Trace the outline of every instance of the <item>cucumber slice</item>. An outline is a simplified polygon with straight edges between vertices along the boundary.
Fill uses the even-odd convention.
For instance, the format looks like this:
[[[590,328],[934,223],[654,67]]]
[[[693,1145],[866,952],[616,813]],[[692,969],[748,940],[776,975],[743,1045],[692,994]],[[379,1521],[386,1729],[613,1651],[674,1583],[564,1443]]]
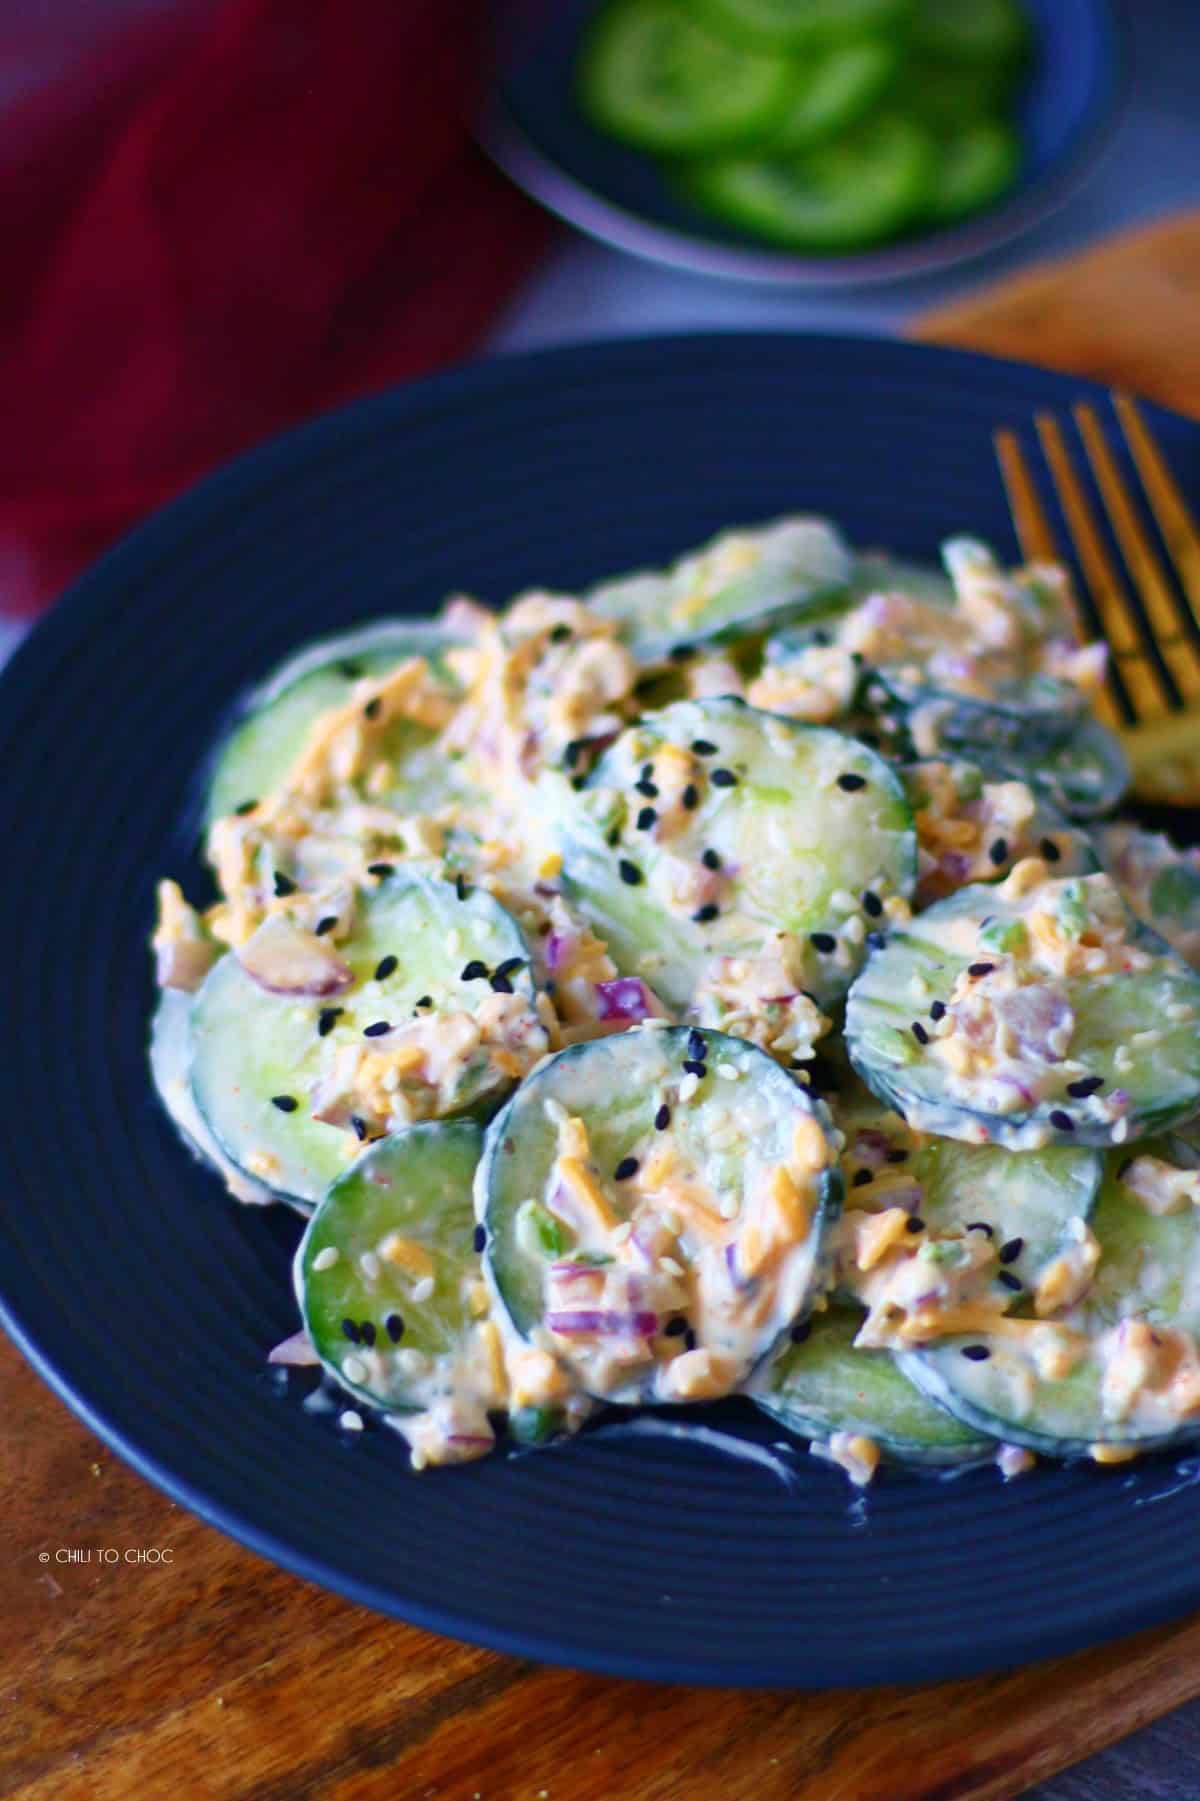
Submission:
[[[740,144],[769,130],[785,108],[790,90],[790,71],[784,59],[732,45],[671,0],[617,0],[602,10],[585,43],[579,77],[581,104],[599,128],[641,149],[668,154],[689,154]]]
[[[814,48],[796,64],[790,101],[769,142],[769,151],[777,156],[803,150],[859,122],[873,107],[895,78],[902,57],[896,43],[879,38],[860,41]]]
[[[320,641],[287,660],[242,703],[242,718],[217,750],[206,799],[206,823],[249,806],[279,788],[294,765],[317,718],[349,701],[356,681],[379,674],[413,656],[425,657],[453,694],[457,690],[441,658],[459,640],[432,621],[399,619],[381,621],[353,632]],[[398,780],[381,801],[400,810],[427,811],[455,792],[452,766],[427,752],[433,735],[410,722],[399,722],[380,752],[402,766]]]
[[[928,208],[936,156],[931,135],[918,120],[895,112],[879,112],[832,141],[786,157],[769,157],[748,153],[706,158],[678,171],[682,190],[693,203],[747,232],[800,252],[834,254],[862,248],[898,235]]]
[[[845,1034],[851,1061],[873,1092],[921,1130],[1028,1151],[1057,1140],[1092,1146],[1126,1142],[1187,1117],[1200,1106],[1200,980],[1157,936],[1130,916],[1108,878],[1101,874],[1044,883],[1014,895],[1019,868],[1005,887],[969,886],[921,914],[872,955],[847,999]],[[1066,947],[1059,956],[1075,973],[1047,973],[1028,961],[1030,947],[1045,942],[1046,928]],[[951,1028],[962,1066],[952,1069],[940,1047]],[[1100,1082],[1091,1095],[1078,1089]]]
[[[962,1425],[953,1415],[931,1401],[899,1370],[891,1352],[853,1349],[860,1316],[853,1308],[840,1306],[815,1316],[801,1343],[789,1342],[771,1363],[753,1397],[761,1408],[796,1435],[824,1443],[839,1431],[871,1438],[886,1456],[906,1465],[942,1467],[989,1461],[996,1449],[992,1439]]]
[[[910,894],[915,874],[915,845],[910,816],[896,776],[874,752],[842,734],[762,713],[735,699],[678,703],[630,728],[603,755],[583,793],[571,796],[561,826],[566,891],[605,939],[619,967],[645,977],[670,1004],[684,1008],[717,958],[786,954],[795,982],[823,1004],[844,993],[863,956],[864,937],[887,896]]]
[[[845,594],[851,570],[850,551],[834,527],[819,518],[789,517],[764,526],[723,533],[664,570],[637,572],[593,587],[582,597],[589,608],[620,625],[635,655],[644,662],[655,662],[678,650],[764,632],[781,623],[826,608]]]
[[[1127,758],[1117,736],[1098,720],[1086,718],[1067,739],[1031,764],[1012,763],[1013,771],[1039,788],[1060,811],[1075,819],[1089,820],[1110,812],[1118,805],[1130,786],[1131,775]]]
[[[1099,828],[1094,836],[1104,868],[1112,877],[1130,908],[1193,966],[1200,965],[1200,848],[1180,849],[1165,835],[1148,833],[1129,823],[1116,823]]]
[[[990,1431],[1010,1442],[1060,1457],[1085,1455],[1096,1446],[1152,1448],[1200,1436],[1200,1372],[1190,1375],[1196,1347],[1170,1335],[1200,1333],[1200,1213],[1191,1199],[1183,1199],[1182,1210],[1155,1217],[1119,1178],[1132,1162],[1127,1153],[1111,1154],[1092,1225],[1101,1253],[1093,1284],[1081,1301],[1053,1315],[1039,1334],[1034,1322],[1018,1323],[1004,1332],[947,1340],[901,1356],[901,1366],[924,1391],[974,1429]],[[1065,1374],[1048,1374],[1043,1350],[1053,1347],[1058,1326],[1064,1327]],[[1139,1157],[1171,1158],[1171,1144],[1153,1141],[1139,1148]],[[1177,1355],[1174,1389],[1165,1392],[1162,1379]],[[1160,1341],[1149,1342],[1147,1327]]]
[[[917,827],[919,854],[918,907],[927,907],[967,884],[1003,880],[1018,861],[1035,855],[1044,859],[1056,877],[1093,872],[1099,867],[1094,847],[1085,833],[1070,826],[1057,810],[1035,795],[1027,783],[990,776],[977,764],[963,759],[930,759],[906,765],[900,772]]]
[[[213,1166],[234,1198],[249,1204],[268,1204],[281,1198],[272,1188],[243,1171],[225,1155],[196,1106],[190,1083],[191,1046],[190,1041],[191,994],[172,989],[162,989],[152,1021],[149,1051],[152,1078],[161,1102],[183,1139],[199,1160]]]
[[[951,224],[990,206],[1015,183],[1021,166],[1021,145],[1016,131],[1001,119],[978,118],[955,126],[943,126],[938,133],[936,165],[929,205],[930,218],[937,224]]]
[[[486,1258],[499,1298],[518,1333],[563,1359],[587,1391],[610,1400],[703,1400],[736,1388],[784,1329],[804,1314],[821,1279],[822,1244],[840,1205],[841,1186],[826,1113],[766,1054],[741,1039],[695,1030],[644,1027],[559,1051],[528,1078],[490,1126],[476,1184],[477,1213],[489,1232]]]
[[[192,1019],[192,1088],[198,1108],[227,1157],[293,1200],[314,1203],[355,1153],[359,1141],[418,1119],[488,1109],[548,1047],[535,1006],[527,946],[517,925],[490,895],[479,889],[464,894],[443,880],[395,873],[360,897],[352,934],[336,947],[349,979],[338,993],[269,993],[248,974],[242,959],[255,960],[280,916],[269,919],[240,951],[216,964],[194,999]],[[390,1037],[370,1031],[382,1023],[396,1028]],[[488,978],[507,985],[509,995],[496,993]],[[488,973],[463,978],[473,963]]]
[[[851,1093],[834,1105],[834,1118],[846,1141],[841,1158],[848,1208],[877,1212],[900,1205],[939,1237],[983,1228],[996,1247],[1018,1244],[1002,1281],[992,1286],[993,1299],[1011,1306],[1016,1301],[1015,1279],[1028,1292],[1064,1246],[1075,1221],[1090,1218],[1105,1167],[1101,1152],[1062,1144],[1017,1153],[993,1144],[979,1145],[919,1133],[868,1095]],[[842,1271],[843,1294],[852,1293]]]
[[[471,1121],[421,1123],[371,1146],[332,1184],[309,1223],[295,1257],[295,1285],[306,1329],[324,1368],[359,1399],[384,1410],[424,1410],[453,1394],[469,1375],[472,1287],[483,1275],[474,1243],[472,1184],[483,1143],[482,1130]]]
[[[907,23],[912,11],[911,0],[702,0],[697,8],[718,28],[747,43],[793,49],[854,39],[876,33],[885,39]]]
[[[999,64],[1011,67],[1022,59],[1029,47],[1029,24],[1023,8],[1014,0],[917,0],[912,30],[916,48],[932,58],[974,66]]]

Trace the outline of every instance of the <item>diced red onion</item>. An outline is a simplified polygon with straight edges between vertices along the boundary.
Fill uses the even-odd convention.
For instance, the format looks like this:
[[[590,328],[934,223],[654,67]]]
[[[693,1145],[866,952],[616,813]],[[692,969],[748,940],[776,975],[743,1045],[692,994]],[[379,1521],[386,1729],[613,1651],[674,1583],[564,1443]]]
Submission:
[[[327,941],[303,929],[285,915],[277,914],[265,921],[246,944],[235,952],[241,965],[256,984],[268,992],[283,995],[322,997],[342,992],[353,983],[353,972]]]
[[[617,1019],[637,1023],[653,1017],[664,1017],[666,1009],[641,979],[625,977],[596,983],[597,1015],[600,1020]]]
[[[298,1367],[312,1367],[318,1365],[319,1359],[305,1331],[300,1330],[281,1341],[272,1348],[268,1355],[268,1362],[274,1365]]]
[[[547,1313],[546,1324],[550,1331],[562,1336],[652,1337],[658,1329],[658,1318],[655,1313],[645,1310],[629,1313],[621,1313],[605,1310],[568,1310]]]

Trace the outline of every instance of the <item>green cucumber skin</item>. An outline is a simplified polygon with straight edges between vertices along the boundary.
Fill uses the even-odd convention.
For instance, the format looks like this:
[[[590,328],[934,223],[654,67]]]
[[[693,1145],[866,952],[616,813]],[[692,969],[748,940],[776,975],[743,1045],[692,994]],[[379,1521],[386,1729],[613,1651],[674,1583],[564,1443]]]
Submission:
[[[308,1223],[293,1260],[293,1284],[300,1313],[322,1367],[342,1388],[373,1409],[388,1412],[418,1412],[426,1402],[401,1395],[384,1398],[368,1386],[349,1380],[340,1362],[352,1347],[336,1327],[328,1332],[319,1324],[309,1303],[309,1289],[324,1273],[312,1270],[313,1257],[327,1244],[337,1243],[330,1232],[331,1216],[344,1195],[353,1206],[355,1185],[370,1177],[372,1169],[405,1162],[411,1156],[416,1162],[414,1186],[438,1171],[439,1190],[436,1197],[439,1224],[460,1234],[464,1269],[478,1260],[473,1248],[474,1217],[470,1186],[482,1147],[482,1129],[472,1121],[426,1121],[370,1146],[332,1183]],[[359,1312],[349,1315],[357,1319],[383,1309],[364,1290]],[[412,1302],[396,1297],[409,1325],[402,1343],[412,1344]],[[464,1312],[457,1325],[465,1335],[471,1323]]]
[[[917,865],[916,836],[902,783],[893,768],[878,754],[845,734],[750,708],[738,699],[678,702],[656,717],[633,727],[607,751],[586,782],[589,794],[609,788],[621,794],[617,757],[640,729],[661,744],[685,743],[713,734],[733,740],[728,760],[745,764],[746,794],[754,795],[754,772],[749,760],[760,751],[775,758],[785,755],[762,742],[772,731],[794,746],[800,780],[804,758],[822,757],[831,764],[863,774],[871,789],[870,804],[887,810],[876,830],[887,830],[893,867],[885,873],[897,894],[908,899],[915,888]],[[606,846],[601,829],[580,810],[576,820],[563,820],[564,885],[572,899],[593,919],[617,963],[638,975],[638,958],[647,951],[665,951],[669,962],[648,978],[669,1004],[685,1008],[711,957],[726,953],[746,956],[769,937],[765,903],[750,917],[758,932],[753,945],[732,944],[722,936],[722,924],[700,924],[664,909],[643,884],[631,888],[620,880],[619,864],[631,845]],[[863,952],[856,949],[843,965],[814,966],[806,986],[820,1005],[832,1005],[844,995]],[[810,934],[838,923],[831,913],[787,919],[775,904],[771,914],[776,926]],[[735,828],[747,833],[754,824],[752,799],[739,797]],[[857,893],[863,884],[852,877],[842,881],[829,876],[828,895],[843,887]],[[761,886],[769,874],[765,861],[755,866],[754,879]],[[849,794],[839,797],[838,806],[867,804]],[[708,817],[707,800],[695,815],[698,829]],[[818,910],[826,897],[817,894],[806,906]],[[712,799],[716,818],[721,803]],[[852,831],[850,844],[861,843]]]
[[[753,1398],[758,1406],[795,1435],[824,1444],[838,1431],[849,1431],[870,1438],[888,1460],[912,1467],[945,1468],[989,1463],[995,1454],[994,1438],[958,1429],[953,1414],[941,1407],[923,1407],[924,1392],[908,1380],[888,1351],[854,1351],[850,1344],[858,1325],[849,1307],[839,1307],[811,1316],[812,1335],[801,1345],[784,1345],[757,1378]],[[860,1380],[868,1385],[867,1391],[822,1407],[811,1396],[789,1394],[786,1384],[789,1365],[803,1376],[805,1359],[814,1354],[833,1364],[833,1385]],[[885,1417],[889,1399],[908,1414],[908,1430],[899,1430]],[[872,1386],[883,1389],[882,1396],[871,1392]],[[779,1389],[767,1386],[779,1379]]]
[[[882,1102],[898,1111],[916,1128],[951,1137],[972,1135],[962,1129],[967,1122],[983,1126],[992,1143],[1018,1152],[1049,1142],[1068,1142],[1079,1147],[1104,1149],[1113,1143],[1111,1124],[1078,1116],[1069,1141],[1058,1136],[1048,1122],[1049,1112],[1063,1105],[1061,1101],[1042,1102],[1031,1112],[1020,1115],[987,1113],[958,1101],[930,1099],[904,1080],[907,1066],[899,1063],[891,1074],[881,1058],[863,1047],[863,1033],[871,1024],[861,1018],[866,985],[877,976],[884,963],[916,935],[899,931],[871,953],[848,997],[844,1039],[850,1062],[864,1083]],[[1147,1103],[1126,1115],[1129,1125],[1127,1144],[1189,1118],[1200,1106],[1200,1062],[1196,1062],[1191,1086],[1176,1100],[1155,1105]],[[997,910],[995,891],[979,885],[961,890],[917,916],[913,925],[927,925],[935,915],[976,910],[977,917]],[[1139,921],[1132,922],[1131,943],[1153,954],[1168,956],[1192,1001],[1200,1008],[1200,980],[1156,933]],[[940,967],[947,973],[947,990],[969,958],[955,955]],[[1131,1086],[1127,1075],[1114,1085]],[[924,1011],[916,1004],[914,1014]]]
[[[554,1053],[518,1088],[487,1128],[474,1185],[475,1215],[487,1235],[483,1257],[484,1269],[497,1304],[515,1333],[523,1339],[543,1318],[532,1290],[522,1297],[519,1274],[510,1272],[506,1236],[515,1230],[516,1204],[508,1220],[498,1219],[499,1208],[507,1203],[501,1157],[514,1154],[521,1109],[534,1104],[538,1094],[560,1074],[585,1059],[627,1055],[635,1033],[627,1032],[608,1038],[576,1044]],[[792,1105],[798,1093],[828,1138],[834,1130],[831,1114],[821,1101],[809,1098],[775,1062],[749,1042],[712,1031],[703,1032],[714,1059],[749,1065],[766,1081],[778,1085],[780,1097]],[[827,1275],[829,1239],[842,1211],[843,1181],[835,1159],[825,1172],[818,1191],[811,1230],[814,1251],[811,1277],[805,1298],[795,1317],[804,1317],[824,1284]],[[655,1110],[654,1087],[634,1078],[621,1088],[611,1083],[608,1091],[631,1097],[634,1114],[625,1136],[630,1143],[650,1127]],[[682,1065],[691,1033],[687,1027],[641,1028],[642,1036],[664,1057],[669,1047]],[[645,1398],[640,1389],[631,1388],[628,1394],[603,1396],[604,1400],[633,1404]],[[754,1368],[773,1351],[785,1327],[760,1349]]]
[[[378,672],[415,654],[435,662],[445,651],[464,641],[433,620],[396,618],[382,620],[314,642],[280,663],[266,678],[236,701],[228,724],[210,758],[205,778],[204,823],[206,827],[244,803],[262,798],[260,793],[243,791],[265,786],[249,773],[257,757],[252,735],[272,707],[325,670],[333,677],[335,664],[362,661],[363,673]],[[348,698],[354,679],[330,683],[330,692],[313,705],[312,717]]]

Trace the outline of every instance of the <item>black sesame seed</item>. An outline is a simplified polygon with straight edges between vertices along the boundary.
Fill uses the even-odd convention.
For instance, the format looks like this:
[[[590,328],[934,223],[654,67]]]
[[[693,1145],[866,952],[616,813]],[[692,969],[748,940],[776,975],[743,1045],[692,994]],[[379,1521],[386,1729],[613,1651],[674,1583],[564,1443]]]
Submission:
[[[902,1164],[907,1161],[908,1155],[907,1149],[899,1148],[895,1148],[888,1151],[886,1155],[886,1161],[891,1165]]]
[[[837,787],[846,792],[853,792],[866,787],[866,778],[859,774],[847,772],[837,776]]]
[[[359,1116],[354,1115],[350,1119],[350,1124],[359,1142],[363,1142],[366,1138],[368,1129],[365,1121]]]
[[[852,1186],[857,1187],[868,1185],[873,1181],[873,1173],[871,1169],[863,1167],[856,1170],[852,1178]]]
[[[650,799],[656,799],[659,795],[659,787],[648,777],[644,776],[634,785],[636,792]]]
[[[879,896],[870,890],[866,890],[862,896],[862,906],[867,915],[874,918],[882,917],[883,909],[883,903]]]
[[[581,775],[575,775],[571,777],[570,785],[574,791],[582,791],[585,786],[585,778]]]
[[[397,1313],[393,1312],[387,1315],[384,1321],[385,1329],[392,1343],[398,1343],[404,1334],[405,1326],[403,1318]]]
[[[940,1000],[935,1000],[930,1007],[930,1017],[936,1022],[940,1021],[946,1014],[946,1005]]]
[[[668,1320],[663,1330],[664,1336],[675,1337],[684,1335],[688,1329],[686,1318],[677,1315]]]
[[[688,1059],[683,1062],[682,1067],[685,1073],[695,1075],[700,1078],[704,1078],[707,1074],[707,1064],[703,1061],[692,1059]]]
[[[917,1234],[921,1232],[925,1229],[925,1222],[917,1215],[911,1215],[906,1222],[906,1231],[911,1234]]]
[[[977,962],[968,966],[967,974],[973,978],[982,978],[993,972],[995,968],[994,962]]]
[[[656,1130],[661,1131],[668,1129],[671,1118],[671,1110],[667,1104],[663,1103],[658,1109],[654,1118],[654,1126]]]
[[[699,738],[692,741],[691,748],[692,752],[699,756],[707,756],[717,754],[718,746],[705,739]]]
[[[472,891],[463,874],[458,873],[453,880],[457,898],[460,902],[464,902]]]
[[[497,971],[490,977],[490,986],[494,992],[502,994],[512,994],[514,991],[512,983],[507,976]]]
[[[706,1058],[708,1047],[706,1037],[698,1030],[694,1028],[689,1031],[687,1043],[687,1050],[688,1056],[702,1061]]]
[[[564,765],[569,769],[574,768],[581,753],[583,746],[583,740],[571,740],[566,744],[563,754]]]
[[[700,799],[699,791],[695,785],[689,783],[684,788],[681,795],[681,804],[687,810],[694,810],[698,807]]]
[[[927,1045],[929,1041],[929,1036],[928,1032],[922,1023],[918,1021],[914,1021],[911,1026],[911,1030],[918,1043],[922,1045]]]
[[[360,1321],[360,1334],[363,1343],[369,1347],[373,1347],[376,1340],[376,1329],[374,1324],[371,1320]]]
[[[385,980],[398,968],[398,960],[395,955],[389,954],[382,958],[375,968],[374,979],[381,981]]]
[[[387,862],[373,862],[367,866],[367,873],[382,878],[386,877],[394,873],[394,864]]]
[[[299,1103],[295,1097],[285,1094],[272,1096],[272,1105],[280,1111],[286,1114],[294,1113],[297,1109]]]
[[[254,811],[258,804],[257,799],[251,799],[243,802],[237,806],[234,810],[236,816],[242,817]]]
[[[715,903],[705,903],[693,913],[692,918],[695,923],[708,923],[717,918],[719,914],[719,906]]]
[[[318,1035],[322,1037],[327,1036],[332,1030],[343,1011],[342,1007],[327,1007],[321,1009],[318,1018],[317,1027]]]
[[[792,1327],[789,1334],[791,1342],[795,1344],[800,1344],[806,1341],[811,1334],[812,1326],[810,1321],[806,1321]]]
[[[737,785],[737,776],[727,768],[721,767],[713,770],[710,778],[713,786],[723,788],[731,788]]]
[[[1003,838],[998,838],[992,842],[988,849],[988,858],[993,865],[998,867],[1006,861],[1009,855],[1008,841]]]
[[[325,915],[315,925],[315,935],[324,936],[334,929],[338,922],[336,915]]]
[[[1053,863],[1061,860],[1062,852],[1059,846],[1047,836],[1041,840],[1039,847],[1041,855],[1045,861]]]
[[[689,1327],[684,1334],[684,1341],[685,1349],[689,1351],[696,1349],[697,1340],[695,1332]]]
[[[374,697],[365,704],[363,708],[363,714],[369,720],[377,719],[381,711],[382,703],[380,697]]]
[[[992,1226],[985,1222],[977,1221],[968,1223],[967,1230],[981,1233],[989,1239],[994,1238],[994,1232]]]
[[[865,934],[865,943],[871,950],[882,948],[886,942],[886,938],[884,933],[877,931],[871,931]]]
[[[1048,1114],[1049,1122],[1055,1129],[1065,1132],[1071,1132],[1075,1130],[1074,1122],[1068,1113],[1061,1109],[1054,1109]]]
[[[376,1038],[385,1035],[392,1029],[389,1021],[375,1021],[364,1029],[363,1037]]]
[[[510,978],[519,970],[525,966],[525,959],[519,956],[506,959],[497,967],[496,975],[501,977]]]
[[[619,1162],[614,1171],[614,1180],[619,1181],[627,1180],[637,1173],[638,1161],[635,1157],[626,1157]]]
[[[472,959],[465,965],[460,974],[460,980],[467,982],[478,980],[486,980],[490,976],[487,966],[481,959]]]
[[[1073,1098],[1084,1099],[1096,1093],[1102,1088],[1104,1079],[1099,1076],[1091,1075],[1069,1083],[1066,1090],[1067,1094]]]
[[[1024,1248],[1024,1239],[1019,1235],[1002,1244],[998,1253],[999,1261],[1003,1264],[1013,1263],[1021,1254]]]
[[[473,1248],[476,1253],[482,1253],[486,1246],[487,1239],[486,1228],[481,1224],[475,1227],[473,1235]]]
[[[962,1347],[962,1355],[970,1361],[981,1362],[989,1359],[991,1354],[989,1348],[981,1344],[974,1344]]]
[[[809,935],[810,942],[815,950],[822,954],[830,954],[836,950],[836,941],[832,934],[821,932],[814,932]]]
[[[1021,1292],[1023,1285],[1019,1278],[1011,1272],[1002,1268],[997,1274],[997,1280],[1005,1287],[1013,1292]]]
[[[360,1332],[358,1324],[352,1319],[347,1317],[342,1319],[341,1328],[343,1335],[352,1343],[360,1343]]]
[[[640,831],[649,831],[656,825],[658,816],[654,808],[650,806],[645,806],[639,810],[636,819],[636,829]]]
[[[296,891],[296,885],[294,881],[282,872],[276,871],[273,877],[274,894],[281,898],[289,896]]]
[[[643,873],[635,864],[624,858],[619,861],[618,869],[621,880],[627,885],[634,886],[641,884],[643,880]]]
[[[433,1002],[432,997],[427,994],[418,998],[414,1005],[414,1011],[420,1009],[427,1009],[433,1006]]]
[[[702,853],[701,861],[705,867],[711,871],[715,871],[721,867],[721,859],[716,850],[709,848]]]
[[[569,640],[572,636],[571,626],[560,622],[553,627],[549,634],[549,642],[554,643],[561,643]]]
[[[690,644],[683,643],[672,646],[668,652],[668,659],[677,663],[689,661],[697,655],[697,647]]]

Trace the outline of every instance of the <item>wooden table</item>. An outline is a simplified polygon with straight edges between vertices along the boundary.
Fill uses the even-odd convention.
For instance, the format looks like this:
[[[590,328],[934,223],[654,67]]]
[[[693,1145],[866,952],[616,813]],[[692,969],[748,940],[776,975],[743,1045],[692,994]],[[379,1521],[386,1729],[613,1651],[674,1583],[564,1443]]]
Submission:
[[[0,1796],[29,1801],[373,1801],[709,1801],[1001,1801],[1200,1693],[1200,1622],[1194,1621],[1020,1673],[939,1686],[819,1695],[701,1691],[621,1682],[544,1669],[449,1642],[368,1614],[274,1569],[184,1513],[126,1469],[45,1389],[8,1344],[0,1342],[0,1512],[6,1536],[0,1580]],[[1166,225],[1079,265],[1035,276],[928,323],[923,335],[1029,355],[1130,383],[1200,415],[1200,219]]]

